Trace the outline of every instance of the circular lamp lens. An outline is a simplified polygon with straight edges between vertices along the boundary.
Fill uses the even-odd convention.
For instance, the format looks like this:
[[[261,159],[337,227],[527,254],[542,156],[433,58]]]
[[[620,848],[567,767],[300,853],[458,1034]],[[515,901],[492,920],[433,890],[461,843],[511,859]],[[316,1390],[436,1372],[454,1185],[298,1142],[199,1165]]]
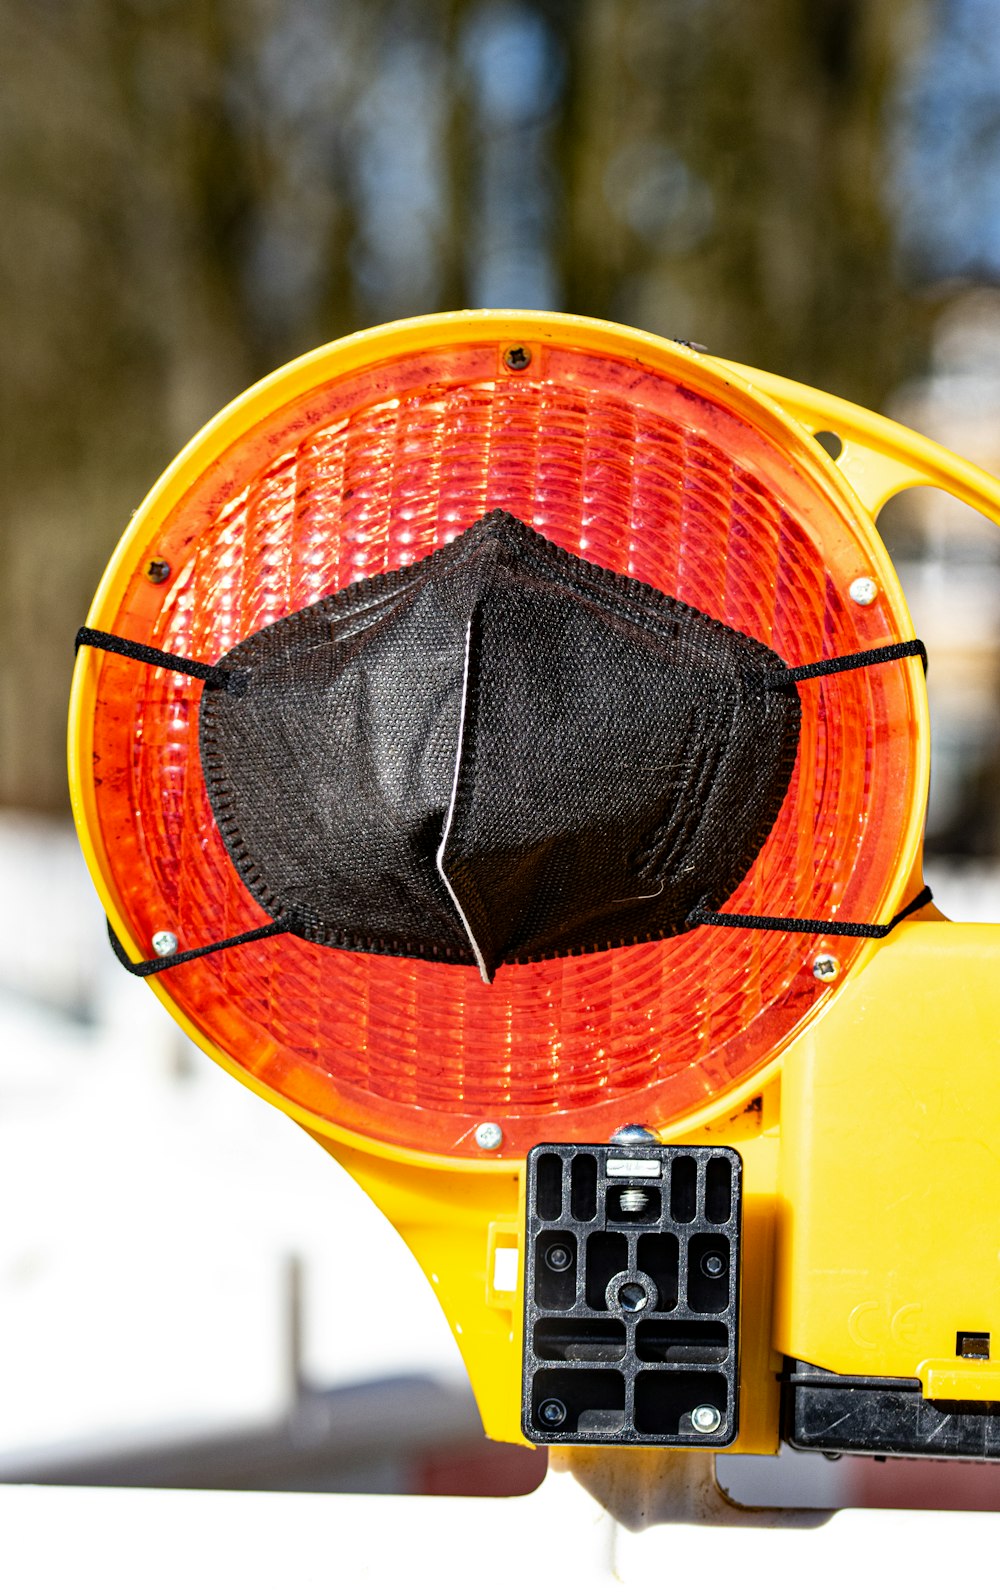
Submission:
[[[483,314],[406,323],[337,344],[289,367],[230,407],[184,453],[137,514],[106,576],[88,623],[170,651],[211,662],[254,631],[357,580],[418,560],[497,506],[588,561],[642,580],[769,644],[791,665],[893,642],[913,633],[873,529],[800,430],[721,367],[655,339],[568,317]],[[501,969],[490,988],[469,968],[327,949],[286,936],[240,947],[172,970],[153,981],[163,999],[206,1048],[312,1125],[430,1156],[482,1156],[472,1136],[485,1117],[503,1125],[503,1155],[518,1155],[540,1140],[606,1140],[624,1120],[670,1124],[757,1072],[830,994],[812,972],[820,941],[808,935],[704,928],[665,942]],[[81,653],[73,704],[76,808],[111,919],[139,957],[153,955],[153,937],[168,925],[183,951],[266,921],[233,869],[209,808],[197,752],[199,682],[112,656]],[[913,859],[903,842],[914,803],[920,804],[916,667],[907,663],[803,683],[800,757],[777,823],[726,911],[876,921],[898,907]],[[879,599],[865,606],[851,600],[851,581],[880,557]],[[845,973],[862,943],[845,939],[836,948]],[[512,364],[513,345],[531,357]]]

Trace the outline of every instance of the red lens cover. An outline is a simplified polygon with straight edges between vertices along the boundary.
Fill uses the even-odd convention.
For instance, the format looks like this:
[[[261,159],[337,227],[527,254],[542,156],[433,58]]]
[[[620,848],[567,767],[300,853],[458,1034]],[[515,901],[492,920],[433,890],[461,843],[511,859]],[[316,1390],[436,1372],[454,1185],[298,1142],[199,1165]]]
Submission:
[[[886,605],[856,606],[847,588],[866,563],[852,526],[778,442],[694,384],[627,359],[571,347],[538,348],[526,371],[507,371],[492,340],[408,355],[332,379],[245,432],[136,552],[135,574],[106,628],[165,649],[212,662],[249,633],[356,580],[419,559],[492,508],[505,508],[566,549],[642,580],[767,643],[792,665],[900,639]],[[161,976],[172,998],[211,1044],[292,1103],[335,1125],[430,1154],[476,1153],[471,1133],[484,1118],[502,1124],[504,1154],[519,1154],[540,1140],[599,1141],[627,1120],[666,1124],[730,1087],[770,1058],[827,992],[810,971],[818,941],[802,934],[704,928],[667,942],[502,969],[488,988],[475,969],[331,950],[283,936],[214,955]],[[199,683],[107,655],[101,659],[94,733],[95,805],[113,891],[144,955],[156,930],[171,928],[186,950],[266,921],[232,868],[208,805],[197,748]],[[887,897],[918,767],[906,670],[888,665],[804,683],[798,767],[774,830],[726,910],[789,916],[873,920],[888,915]],[[170,564],[170,579],[156,586],[144,574],[151,557]],[[846,970],[859,942],[834,942]]]

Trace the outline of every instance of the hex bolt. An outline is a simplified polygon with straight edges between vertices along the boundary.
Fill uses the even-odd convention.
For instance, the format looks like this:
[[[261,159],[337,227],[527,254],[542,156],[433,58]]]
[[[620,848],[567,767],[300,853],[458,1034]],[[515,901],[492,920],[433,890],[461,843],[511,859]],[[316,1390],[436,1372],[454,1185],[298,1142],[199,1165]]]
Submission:
[[[647,1192],[641,1188],[630,1187],[621,1189],[620,1198],[621,1212],[629,1214],[637,1214],[643,1211],[649,1202]]]
[[[151,938],[152,947],[157,956],[163,957],[171,956],[177,952],[179,943],[178,938],[171,930],[160,930],[153,934]]]
[[[872,605],[879,595],[879,589],[875,580],[868,576],[861,576],[853,580],[849,587],[849,594],[852,601],[859,606],[866,607]]]
[[[822,952],[815,957],[812,966],[813,976],[819,981],[826,983],[832,983],[838,978],[841,971],[840,961],[833,954],[826,952]]]
[[[551,1398],[544,1401],[540,1408],[539,1413],[541,1422],[547,1426],[556,1427],[562,1426],[567,1418],[567,1409],[562,1400]]]
[[[479,1124],[475,1130],[474,1136],[476,1145],[483,1150],[494,1150],[499,1148],[503,1140],[503,1132],[499,1124],[492,1122],[484,1122]]]
[[[517,372],[523,371],[530,365],[532,358],[531,350],[522,345],[515,345],[506,349],[503,355],[503,362],[509,370]]]
[[[146,572],[147,579],[154,584],[162,584],[168,579],[171,573],[171,566],[167,561],[161,558],[154,558],[147,563]]]
[[[700,1404],[692,1411],[690,1419],[695,1431],[702,1435],[710,1435],[718,1431],[722,1424],[722,1416],[718,1408],[710,1404]]]
[[[700,1263],[703,1274],[709,1278],[716,1279],[721,1276],[725,1268],[725,1262],[723,1256],[717,1252],[711,1251],[703,1256]]]

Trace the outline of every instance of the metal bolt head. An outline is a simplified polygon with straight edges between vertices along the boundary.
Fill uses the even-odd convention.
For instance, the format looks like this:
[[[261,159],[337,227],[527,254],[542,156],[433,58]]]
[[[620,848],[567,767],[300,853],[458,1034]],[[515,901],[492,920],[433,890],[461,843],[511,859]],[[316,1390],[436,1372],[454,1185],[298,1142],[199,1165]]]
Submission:
[[[638,1281],[630,1280],[621,1284],[617,1291],[618,1303],[625,1312],[634,1313],[644,1308],[649,1302],[648,1294],[644,1286]]]
[[[567,1408],[561,1399],[551,1398],[544,1401],[540,1407],[539,1414],[541,1422],[547,1426],[556,1427],[562,1426],[567,1418]]]
[[[701,1269],[704,1275],[712,1279],[720,1277],[725,1269],[725,1262],[721,1254],[713,1251],[703,1255],[701,1262]]]
[[[474,1137],[476,1145],[483,1150],[497,1150],[503,1142],[503,1132],[499,1124],[492,1122],[484,1122],[479,1124],[475,1130]]]
[[[153,558],[146,566],[146,577],[154,584],[162,584],[168,579],[171,573],[171,566],[167,561],[161,558]]]
[[[511,371],[523,371],[530,365],[532,357],[531,350],[521,345],[514,345],[505,350],[503,357],[504,364]]]
[[[545,1261],[550,1270],[557,1272],[567,1271],[572,1264],[572,1253],[565,1244],[557,1243],[550,1246],[545,1253]]]
[[[812,966],[813,976],[819,981],[826,983],[832,983],[840,976],[841,966],[839,961],[832,953],[824,952],[816,956]]]
[[[178,951],[178,937],[172,932],[168,930],[161,930],[152,935],[151,944],[156,955],[162,957],[171,956]]]
[[[691,1413],[691,1423],[697,1433],[704,1435],[710,1435],[719,1430],[722,1424],[722,1416],[718,1408],[710,1404],[700,1404]]]
[[[661,1142],[659,1134],[647,1126],[638,1124],[626,1124],[619,1128],[611,1137],[609,1143],[626,1146]]]
[[[875,580],[867,576],[861,576],[852,581],[849,588],[849,594],[852,601],[859,606],[866,607],[872,605],[876,600],[879,594],[879,589]]]

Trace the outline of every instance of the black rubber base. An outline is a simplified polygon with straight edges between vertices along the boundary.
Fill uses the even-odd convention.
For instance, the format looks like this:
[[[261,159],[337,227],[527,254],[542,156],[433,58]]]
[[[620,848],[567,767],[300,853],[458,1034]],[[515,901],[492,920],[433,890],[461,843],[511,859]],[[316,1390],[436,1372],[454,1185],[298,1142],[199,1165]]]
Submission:
[[[798,1360],[787,1359],[783,1376],[783,1434],[786,1441],[798,1449],[817,1450],[829,1454],[863,1454],[884,1456],[989,1459],[1000,1458],[1000,1403],[964,1401],[929,1401],[923,1397],[920,1381],[912,1380],[839,1375]]]

